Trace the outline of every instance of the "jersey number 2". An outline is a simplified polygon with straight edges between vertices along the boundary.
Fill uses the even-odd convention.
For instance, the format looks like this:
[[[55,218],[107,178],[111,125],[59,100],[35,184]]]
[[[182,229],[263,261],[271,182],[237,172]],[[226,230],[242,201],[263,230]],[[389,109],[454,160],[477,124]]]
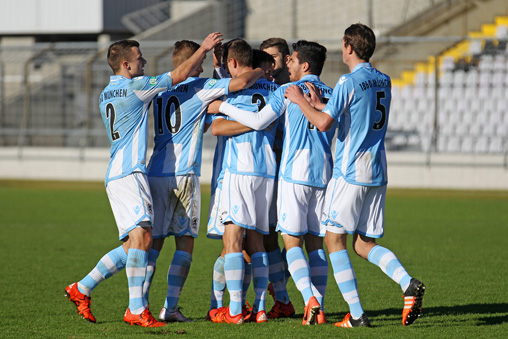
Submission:
[[[105,108],[106,112],[106,117],[109,121],[110,132],[112,140],[113,141],[114,141],[120,138],[120,134],[118,131],[114,131],[114,125],[116,118],[116,114],[114,106],[112,103],[108,103]]]

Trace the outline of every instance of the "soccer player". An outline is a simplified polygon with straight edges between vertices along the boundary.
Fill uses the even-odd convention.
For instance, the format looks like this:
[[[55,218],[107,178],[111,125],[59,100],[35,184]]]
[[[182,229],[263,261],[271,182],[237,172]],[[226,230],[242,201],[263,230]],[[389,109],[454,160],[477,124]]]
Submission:
[[[114,43],[109,47],[107,60],[114,73],[109,83],[100,95],[99,102],[100,111],[111,143],[111,158],[105,181],[106,189],[119,231],[120,239],[124,243],[103,256],[94,269],[83,279],[66,287],[66,295],[76,306],[81,317],[92,322],[97,322],[90,309],[91,300],[90,293],[103,280],[126,268],[129,290],[129,305],[124,316],[124,322],[145,327],[164,327],[164,323],[156,321],[143,300],[143,285],[147,269],[148,253],[152,244],[152,200],[146,173],[145,163],[148,131],[147,114],[150,101],[159,93],[185,80],[201,63],[207,53],[222,40],[220,32],[208,35],[194,55],[172,72],[153,77],[144,76],[144,68],[146,61],[143,57],[137,41],[131,40],[124,40]]]
[[[404,294],[404,307],[402,315],[402,324],[411,325],[420,315],[425,287],[423,283],[409,275],[393,252],[388,249],[376,244],[376,238],[381,238],[384,233],[384,211],[387,181],[387,170],[384,141],[387,127],[391,96],[391,79],[373,67],[369,62],[375,48],[375,35],[370,28],[362,24],[354,24],[346,29],[342,41],[343,62],[349,67],[350,73],[341,77],[334,89],[332,97],[326,105],[317,102],[314,109],[298,88],[293,86],[286,91],[287,98],[299,105],[308,120],[322,131],[329,130],[338,120],[339,130],[336,146],[336,157],[333,177],[328,185],[322,223],[326,224],[326,234],[325,239],[337,284],[350,309],[344,320],[336,323],[337,327],[349,327],[370,326],[370,322],[361,305],[357,289],[357,281],[346,248],[347,234],[353,234],[353,248],[359,256],[380,267],[383,272],[400,285]]]
[[[328,268],[322,239],[326,231],[319,221],[326,187],[331,175],[332,159],[330,146],[334,131],[320,132],[305,118],[298,106],[285,99],[284,92],[289,84],[280,87],[272,95],[268,103],[257,115],[237,108],[227,103],[220,104],[219,111],[254,129],[263,129],[272,121],[282,115],[284,120],[284,142],[279,177],[277,230],[281,231],[287,253],[289,270],[297,287],[302,294],[306,306],[302,324],[326,323],[325,313],[321,312],[325,293]],[[311,82],[322,91],[326,99],[333,91],[318,79],[326,58],[326,48],[316,43],[301,40],[293,45],[294,51],[288,63],[290,78],[296,85],[304,86],[304,82]],[[310,268],[302,247],[304,237],[310,260]],[[217,103],[213,103],[209,108],[209,112],[217,112]]]
[[[222,221],[225,225],[223,239],[225,250],[224,272],[231,302],[228,307],[220,308],[210,314],[212,321],[239,324],[244,322],[242,303],[243,282],[245,267],[243,249],[249,254],[252,261],[253,284],[256,295],[251,318],[255,322],[266,322],[265,299],[268,276],[268,259],[263,244],[263,234],[268,234],[268,208],[272,197],[275,172],[275,157],[272,149],[275,130],[266,130],[262,131],[253,131],[228,138],[226,145],[226,158],[220,205]],[[265,104],[271,92],[276,89],[278,85],[261,78],[250,88],[229,95],[227,101],[234,105],[248,109],[254,114]],[[227,70],[231,76],[236,76],[252,69],[252,48],[244,40],[236,39],[229,46],[226,52]],[[247,235],[244,248],[244,232]]]
[[[209,209],[208,229],[207,236],[212,239],[221,239],[224,232],[224,224],[221,222],[219,210],[223,176],[224,172],[223,160],[224,156],[226,137],[237,135],[253,130],[235,121],[227,119],[227,116],[208,114],[206,119],[211,126],[212,134],[217,136],[217,142],[214,155],[213,164],[213,171],[211,185],[211,199]],[[224,264],[225,249],[224,248],[214,265],[212,280],[212,288],[210,309],[207,315],[207,320],[211,320],[210,314],[213,310],[223,307],[223,296],[226,285],[226,281],[224,275]],[[272,81],[273,67],[275,62],[272,56],[260,50],[254,49],[252,67],[265,70],[264,80]],[[251,267],[250,260],[246,260],[243,288],[242,292],[244,320],[248,321],[250,317],[249,311],[245,304],[245,299],[251,276]],[[216,56],[214,52],[214,62],[216,70],[221,66],[222,55]],[[215,71],[219,74],[229,75],[225,72]],[[226,49],[230,42],[222,46]]]
[[[287,83],[290,81],[289,77],[289,73],[287,65],[291,55],[290,54],[289,47],[285,39],[273,37],[265,40],[261,43],[259,48],[269,54],[274,58],[275,62],[273,73],[273,79],[278,85],[282,85]]]
[[[191,266],[194,240],[198,235],[201,206],[201,196],[199,180],[201,164],[202,145],[207,103],[231,92],[235,92],[250,86],[265,73],[260,69],[252,70],[232,79],[228,78],[219,80],[198,77],[202,70],[201,63],[190,78],[156,97],[154,101],[154,116],[155,137],[154,150],[148,168],[148,177],[154,203],[153,245],[150,252],[147,278],[145,284],[145,296],[147,304],[150,285],[156,265],[156,261],[162,248],[166,237],[174,236],[176,248],[167,276],[168,288],[164,306],[159,315],[159,320],[186,322],[191,321],[178,310],[178,300]],[[172,59],[174,68],[184,63],[201,47],[197,43],[185,40],[175,43]]]
[[[285,257],[279,248],[278,233],[276,230],[277,222],[277,185],[274,188],[274,197],[270,206],[269,219],[270,229],[269,234],[264,237],[264,245],[268,254],[269,262],[269,279],[270,283],[268,287],[270,293],[274,299],[274,304],[271,310],[267,314],[268,318],[272,319],[286,317],[290,317],[295,314],[295,310],[289,298],[287,290],[287,280],[290,275]],[[279,38],[270,38],[263,41],[260,45],[260,49],[269,54],[274,58],[275,64],[272,77],[278,85],[283,85],[290,81],[287,64],[291,56],[288,45],[285,39]],[[283,138],[283,125],[279,124],[280,129],[277,130],[276,137],[274,144],[274,151],[276,155],[277,166],[279,166],[281,158]],[[279,168],[277,168],[277,173],[279,172]]]

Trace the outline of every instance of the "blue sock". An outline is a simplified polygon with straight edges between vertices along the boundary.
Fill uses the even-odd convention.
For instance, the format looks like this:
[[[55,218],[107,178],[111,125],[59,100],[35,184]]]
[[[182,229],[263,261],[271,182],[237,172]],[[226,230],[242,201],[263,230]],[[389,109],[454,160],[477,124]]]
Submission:
[[[244,257],[242,252],[233,252],[225,255],[225,261],[224,268],[227,288],[229,292],[230,296],[230,301],[229,310],[231,316],[235,316],[242,313],[242,289],[245,266]]]
[[[297,288],[301,292],[304,299],[305,305],[307,305],[308,301],[313,295],[311,284],[310,270],[309,265],[305,256],[303,249],[299,247],[294,247],[288,250],[286,254],[288,265],[289,270]]]
[[[188,276],[192,260],[192,256],[188,253],[180,250],[176,250],[173,257],[172,262],[169,268],[167,278],[168,283],[168,287],[167,294],[164,306],[168,311],[175,311],[177,308],[180,295],[183,287]]]
[[[309,253],[309,262],[313,292],[323,311],[324,311],[324,299],[327,286],[328,272],[328,263],[324,249],[319,249]]]
[[[128,252],[126,266],[126,271],[129,289],[129,309],[132,314],[141,314],[145,308],[143,294],[143,286],[146,275],[146,269],[148,261],[148,252],[138,249],[130,248]]]
[[[226,282],[224,272],[224,264],[225,260],[223,257],[219,256],[214,264],[212,285],[211,302],[210,309],[215,309],[219,308],[223,306],[223,297],[226,285]]]
[[[115,274],[125,268],[127,257],[122,245],[112,250],[102,257],[93,270],[77,284],[78,290],[85,295],[90,296],[91,292],[99,283]]]
[[[253,281],[254,289],[256,296],[253,309],[256,313],[261,311],[265,311],[266,294],[268,282],[268,256],[266,252],[256,252],[251,257],[252,261]]]
[[[252,263],[249,263],[245,262],[244,267],[244,274],[242,288],[242,306],[246,304],[246,299],[247,293],[251,283],[252,277]]]
[[[357,282],[355,274],[348,255],[347,250],[343,250],[334,252],[329,255],[333,270],[335,279],[342,294],[346,302],[348,303],[352,317],[356,319],[360,318],[364,312],[360,300],[357,288]]]
[[[393,252],[388,249],[381,246],[377,245],[369,252],[368,257],[368,261],[376,265],[387,275],[393,280],[400,285],[403,292],[405,292],[411,280],[411,276],[407,272]]]
[[[285,273],[286,271],[283,257],[279,248],[271,252],[267,253],[268,257],[269,267],[269,280],[272,284],[274,289],[275,295],[275,300],[281,301],[285,304],[289,303],[289,298],[286,286],[286,278]]]
[[[149,252],[148,257],[147,271],[146,274],[145,281],[143,285],[143,295],[145,306],[148,306],[149,302],[149,293],[151,285],[156,268],[156,262],[158,258],[160,253],[156,250],[152,248]]]

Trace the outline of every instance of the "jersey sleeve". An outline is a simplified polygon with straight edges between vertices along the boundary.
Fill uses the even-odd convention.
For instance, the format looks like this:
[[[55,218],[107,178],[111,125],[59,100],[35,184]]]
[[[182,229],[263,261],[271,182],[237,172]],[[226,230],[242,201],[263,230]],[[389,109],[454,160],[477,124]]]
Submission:
[[[197,91],[197,95],[201,101],[207,105],[212,101],[218,99],[224,95],[229,94],[229,85],[232,78],[221,79],[219,80],[211,78],[204,81]]]
[[[353,97],[354,91],[354,85],[352,79],[347,76],[348,75],[343,75],[338,81],[333,91],[332,95],[323,111],[325,113],[329,114],[334,120],[338,121],[340,117],[346,109],[350,104]]]
[[[172,84],[172,79],[169,72],[161,75],[153,77],[145,76],[137,77],[133,79],[133,91],[139,99],[145,102],[152,99],[158,94],[171,88]]]
[[[273,110],[270,104],[266,105],[262,110],[256,113],[240,109],[226,102],[223,102],[220,107],[220,112],[229,116],[235,120],[243,125],[251,128],[257,130],[261,130],[266,128],[272,122],[278,117],[277,113]]]

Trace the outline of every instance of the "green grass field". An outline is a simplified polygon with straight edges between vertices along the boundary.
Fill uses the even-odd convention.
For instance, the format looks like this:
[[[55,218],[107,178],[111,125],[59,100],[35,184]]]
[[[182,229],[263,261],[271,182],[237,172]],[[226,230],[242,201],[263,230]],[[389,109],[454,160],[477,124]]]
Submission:
[[[291,280],[288,284],[289,293],[298,312],[294,319],[276,320],[263,324],[247,324],[240,326],[210,323],[204,319],[209,307],[212,266],[221,248],[221,242],[206,238],[206,217],[202,219],[200,236],[197,241],[190,274],[180,300],[181,311],[195,323],[169,324],[163,328],[149,329],[129,326],[123,322],[123,314],[128,304],[127,280],[123,272],[105,281],[95,289],[92,295],[92,310],[98,321],[96,325],[81,319],[73,306],[64,296],[65,286],[80,279],[89,272],[106,252],[119,245],[118,236],[103,184],[87,183],[0,181],[1,264],[0,279],[0,338],[155,338],[164,335],[212,338],[325,338],[338,337],[371,338],[451,338],[508,337],[508,248],[508,192],[489,192],[388,189],[385,237],[378,242],[394,251],[410,274],[425,282],[427,288],[424,300],[422,317],[410,327],[401,325],[402,295],[401,289],[376,267],[350,253],[357,276],[360,298],[374,328],[340,329],[332,325],[349,311],[330,272],[325,306],[329,324],[307,327],[302,326],[303,300]],[[174,242],[169,238],[160,257],[150,296],[153,313],[158,314],[166,293],[166,274],[174,248]],[[204,186],[203,190],[203,217],[208,207],[209,187]],[[252,286],[248,301],[253,301]],[[272,306],[269,295],[267,305]]]

